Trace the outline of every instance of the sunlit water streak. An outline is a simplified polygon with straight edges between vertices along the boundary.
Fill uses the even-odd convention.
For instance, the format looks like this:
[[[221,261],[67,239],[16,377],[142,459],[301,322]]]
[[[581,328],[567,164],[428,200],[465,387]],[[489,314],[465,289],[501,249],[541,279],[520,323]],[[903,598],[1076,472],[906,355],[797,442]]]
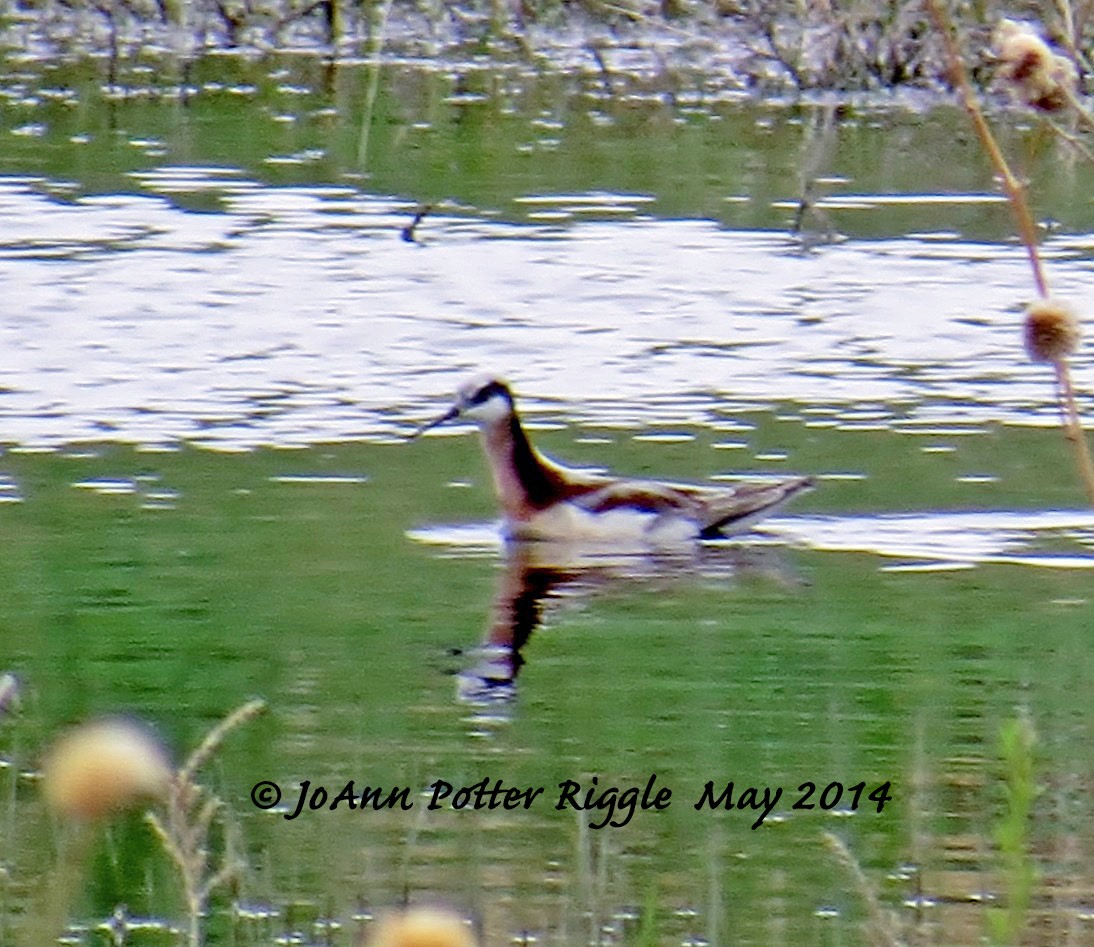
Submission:
[[[63,204],[42,193],[43,182],[20,177],[0,181],[0,277],[7,288],[0,329],[8,358],[0,369],[0,422],[7,442],[46,446],[102,437],[148,445],[192,441],[227,449],[391,436],[427,414],[469,373],[487,368],[509,375],[532,411],[549,406],[572,420],[600,424],[719,423],[731,409],[793,401],[812,405],[811,423],[853,424],[864,405],[878,427],[908,421],[1055,424],[1050,373],[1027,362],[1020,344],[1020,304],[1032,291],[1026,259],[1018,249],[933,239],[846,242],[806,253],[784,233],[727,231],[710,222],[648,219],[529,225],[442,215],[426,217],[413,244],[399,238],[413,208],[341,187],[265,188],[225,168],[186,168],[151,171],[136,181],[148,194],[90,197]],[[1090,293],[1089,238],[1072,237],[1047,245],[1060,294],[1077,297]],[[194,213],[173,205],[171,194],[206,191],[219,200],[220,212]],[[1094,388],[1090,357],[1080,355],[1074,369],[1079,390]],[[551,198],[576,207],[582,194]],[[634,194],[616,200],[641,207]]]
[[[1008,510],[901,514],[818,516],[779,516],[764,521],[754,533],[723,541],[733,546],[765,545],[773,540],[802,548],[849,553],[865,553],[903,562],[881,566],[887,571],[918,571],[968,568],[991,563],[1067,569],[1094,569],[1094,514],[1087,511],[1013,511]],[[500,553],[504,545],[499,524],[472,523],[431,526],[408,531],[409,538],[456,556],[477,556]],[[607,555],[603,550],[586,549],[588,562]],[[610,558],[626,562],[613,548]],[[1050,551],[1039,547],[1050,540],[1054,546]],[[566,555],[574,559],[572,548]]]

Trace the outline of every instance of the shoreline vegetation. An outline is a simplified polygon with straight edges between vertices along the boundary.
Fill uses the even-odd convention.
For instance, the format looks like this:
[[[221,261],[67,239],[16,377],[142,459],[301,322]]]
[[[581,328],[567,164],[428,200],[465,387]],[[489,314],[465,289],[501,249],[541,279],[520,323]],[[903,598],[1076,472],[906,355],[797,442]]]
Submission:
[[[314,52],[337,61],[409,57],[522,63],[535,68],[584,68],[602,75],[609,90],[612,75],[634,73],[672,78],[685,72],[727,75],[744,94],[888,92],[900,89],[943,91],[949,86],[945,43],[925,4],[904,0],[665,0],[260,0],[4,0],[0,5],[0,45],[8,54],[133,56],[151,52],[193,60],[210,53]],[[990,50],[992,31],[1003,17],[1028,21],[1075,65],[1080,93],[1089,85],[1094,19],[1094,0],[1058,0],[1052,5],[1021,3],[1005,7],[957,2],[948,9],[973,83],[981,89],[992,89],[997,63]]]

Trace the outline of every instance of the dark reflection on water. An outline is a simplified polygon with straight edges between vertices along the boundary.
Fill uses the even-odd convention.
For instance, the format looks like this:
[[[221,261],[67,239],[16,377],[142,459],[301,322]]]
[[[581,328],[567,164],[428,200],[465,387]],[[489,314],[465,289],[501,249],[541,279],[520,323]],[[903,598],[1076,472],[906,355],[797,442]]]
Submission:
[[[477,447],[465,438],[436,438],[417,445],[338,444],[301,451],[147,453],[108,445],[68,452],[10,452],[3,461],[26,498],[0,507],[5,532],[0,561],[10,595],[0,600],[1,670],[19,675],[23,709],[0,716],[0,832],[11,889],[0,931],[19,929],[27,905],[56,868],[57,847],[32,774],[39,744],[72,719],[134,709],[184,751],[246,694],[264,695],[272,713],[235,736],[206,775],[230,807],[249,866],[240,878],[239,905],[214,905],[210,943],[264,944],[277,937],[349,946],[362,927],[362,907],[411,899],[453,901],[481,918],[490,947],[530,934],[557,947],[637,940],[645,902],[656,901],[659,941],[866,943],[863,893],[821,841],[823,831],[842,838],[909,944],[977,943],[989,907],[1005,903],[1011,889],[993,836],[1006,806],[998,731],[1020,711],[1036,723],[1038,796],[1027,846],[1039,873],[1030,915],[1049,943],[1089,943],[1091,719],[1087,710],[1089,569],[1051,563],[1055,551],[1079,562],[1090,558],[1090,516],[1065,512],[851,514],[870,487],[891,506],[907,501],[908,458],[923,457],[915,443],[880,430],[847,432],[839,466],[867,457],[863,479],[833,481],[805,499],[842,508],[771,518],[766,532],[683,556],[606,558],[548,545],[501,547],[497,529],[480,518],[493,504],[486,482],[446,489],[453,470],[476,470]],[[128,918],[176,917],[172,866],[137,834],[123,844],[129,874],[100,876],[76,918],[106,919],[124,902]],[[249,803],[257,780],[276,780],[290,797],[300,782],[410,787],[414,812],[311,811],[290,823]],[[652,774],[675,795],[665,812],[639,812],[624,829],[590,830],[591,814],[554,809],[561,781],[642,787]],[[702,437],[585,443],[592,430],[555,429],[541,439],[654,474],[710,456]],[[485,778],[546,791],[531,811],[426,811],[419,795],[437,778],[461,787]],[[691,807],[707,780],[784,787],[785,799],[757,831],[750,812],[698,812]],[[796,811],[790,801],[802,782],[890,784],[894,799],[881,814],[869,808]],[[937,507],[964,495],[932,465],[981,449],[966,436],[949,455],[924,455]],[[1028,492],[1040,469],[1011,468],[1011,450],[980,456]],[[758,451],[800,425],[751,416]],[[471,526],[407,530],[436,513]],[[173,493],[166,507],[148,508],[144,490]],[[452,659],[451,649],[481,640],[485,651]],[[472,697],[454,700],[455,662]],[[133,945],[153,943],[151,932],[130,931]],[[1031,435],[1021,456],[1034,457],[1039,439]],[[807,445],[788,441],[795,466]]]
[[[490,705],[517,697],[516,678],[525,664],[523,650],[534,632],[544,624],[546,612],[561,599],[582,599],[612,586],[654,584],[665,590],[665,581],[708,579],[731,583],[737,575],[762,576],[788,585],[798,580],[775,548],[742,547],[726,544],[702,544],[688,550],[614,556],[604,551],[548,542],[507,542],[502,551],[503,564],[483,643],[470,654],[476,663],[458,673],[458,698],[473,704]]]

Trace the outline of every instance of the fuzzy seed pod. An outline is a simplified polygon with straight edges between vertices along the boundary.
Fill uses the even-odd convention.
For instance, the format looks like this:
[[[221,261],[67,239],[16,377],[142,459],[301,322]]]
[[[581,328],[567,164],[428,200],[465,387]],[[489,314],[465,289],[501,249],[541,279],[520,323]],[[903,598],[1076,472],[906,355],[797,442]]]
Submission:
[[[1081,334],[1078,320],[1073,310],[1062,302],[1051,299],[1041,299],[1029,305],[1026,311],[1024,331],[1026,351],[1034,362],[1055,362],[1063,360],[1075,352],[1080,340]]]
[[[1053,52],[1046,42],[1027,25],[1008,19],[1001,19],[993,35],[993,48],[998,61],[998,79],[1021,101],[1033,108],[1049,112],[1059,111],[1066,107],[1077,86],[1078,76],[1074,65],[1068,57]]]
[[[49,751],[43,764],[43,791],[51,807],[62,816],[81,821],[93,821],[150,799],[161,798],[166,794],[173,772],[164,748],[150,733],[136,723],[118,719],[91,722],[77,727],[60,738]]]
[[[369,947],[476,947],[476,941],[466,920],[450,910],[436,907],[418,906],[386,915],[377,922],[366,942]]]

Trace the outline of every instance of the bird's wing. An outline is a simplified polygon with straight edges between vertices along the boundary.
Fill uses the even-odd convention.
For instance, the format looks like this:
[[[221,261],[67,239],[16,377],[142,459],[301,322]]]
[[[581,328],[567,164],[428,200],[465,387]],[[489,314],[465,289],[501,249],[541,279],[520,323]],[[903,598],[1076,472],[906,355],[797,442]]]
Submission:
[[[653,482],[620,480],[593,487],[573,497],[571,502],[592,513],[602,513],[617,509],[628,508],[656,515],[672,514],[695,517],[701,507],[692,491],[672,485]]]
[[[730,532],[738,532],[749,527],[755,520],[774,511],[796,495],[813,486],[812,478],[800,477],[770,482],[743,483],[730,490],[706,491],[702,503],[704,510],[700,525],[702,538],[712,538]]]

